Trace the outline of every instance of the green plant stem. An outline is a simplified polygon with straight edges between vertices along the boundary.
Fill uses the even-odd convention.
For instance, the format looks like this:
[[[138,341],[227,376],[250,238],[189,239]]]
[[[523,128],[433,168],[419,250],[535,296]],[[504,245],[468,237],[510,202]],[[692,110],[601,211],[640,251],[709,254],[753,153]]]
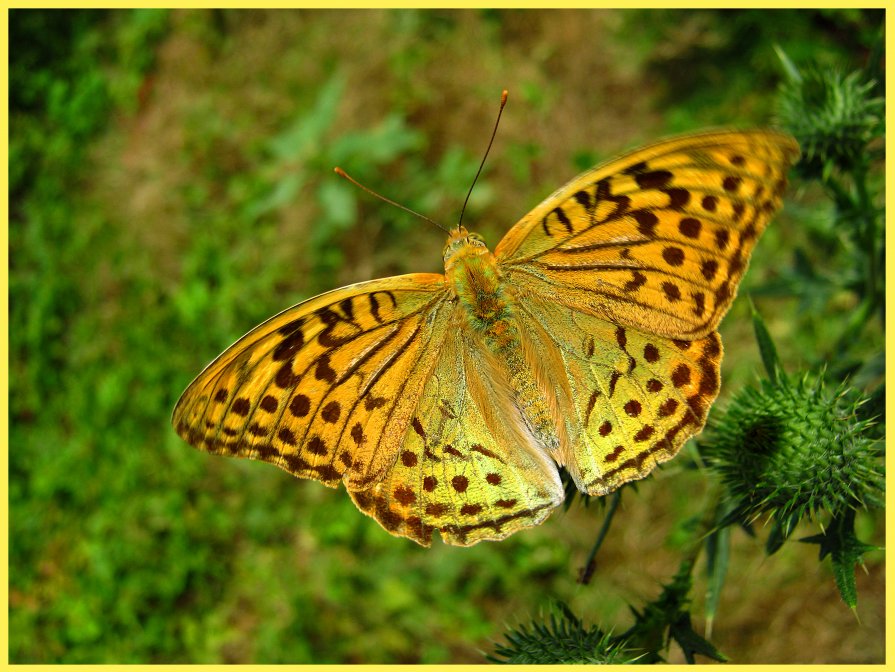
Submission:
[[[620,490],[616,490],[610,497],[609,502],[604,519],[595,542],[588,556],[585,566],[581,569],[578,581],[580,584],[587,585],[590,581],[596,569],[596,555],[604,540],[620,501],[621,495]]]
[[[865,162],[853,170],[852,175],[857,193],[857,208],[863,223],[862,232],[862,247],[867,257],[866,278],[867,295],[872,299],[871,303],[874,311],[881,299],[879,276],[879,257],[877,251],[877,245],[878,231],[877,218],[867,187],[867,166]]]
[[[853,239],[855,246],[863,251],[866,258],[864,273],[864,293],[859,308],[853,312],[847,322],[846,326],[836,343],[834,352],[841,353],[852,347],[873,313],[885,302],[881,301],[879,266],[879,256],[877,246],[878,231],[877,220],[867,187],[867,167],[864,163],[851,169],[850,173],[854,188],[854,194],[833,177],[826,178],[822,183],[830,191],[841,219],[844,212],[847,216],[856,215]]]
[[[691,540],[684,550],[684,558],[682,562],[686,561],[690,563],[691,571],[705,543],[706,538],[713,532],[718,522],[718,512],[722,502],[723,487],[719,482],[711,481],[706,497],[706,501],[703,507],[703,514]]]
[[[856,343],[858,336],[864,327],[871,315],[877,307],[871,297],[865,297],[861,302],[856,310],[853,311],[847,321],[845,328],[837,341],[831,353],[844,353]]]

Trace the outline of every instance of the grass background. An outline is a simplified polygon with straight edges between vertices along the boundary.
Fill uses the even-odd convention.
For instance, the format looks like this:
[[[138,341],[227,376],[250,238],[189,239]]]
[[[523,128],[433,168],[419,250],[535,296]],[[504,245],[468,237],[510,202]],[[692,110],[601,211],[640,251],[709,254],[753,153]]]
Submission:
[[[781,71],[772,46],[779,43],[794,60],[850,69],[860,65],[882,22],[882,12],[851,10],[697,11],[472,10],[460,11],[110,11],[12,10],[10,14],[10,509],[9,656],[14,663],[327,662],[358,663],[478,663],[505,630],[564,600],[587,621],[622,630],[631,622],[627,608],[653,598],[673,572],[692,517],[698,514],[706,479],[678,458],[626,495],[589,587],[574,582],[600,524],[599,506],[558,511],[543,525],[496,544],[425,549],[387,534],[343,494],[258,463],[209,457],[186,446],[169,427],[170,411],[183,388],[216,354],[257,322],[302,299],[343,284],[402,272],[440,271],[441,232],[367,196],[331,172],[339,164],[364,184],[452,226],[487,141],[502,88],[511,96],[488,164],[464,219],[493,246],[517,219],[559,185],[598,160],[672,132],[769,123]],[[760,540],[735,533],[733,560],[712,639],[735,662],[873,663],[884,659],[883,554],[873,554],[858,578],[860,623],[838,598],[828,563],[818,564],[814,547],[792,542],[766,560]],[[844,261],[830,235],[831,208],[817,191],[797,184],[755,254],[740,295],[785,275],[800,248],[823,267]],[[849,295],[807,305],[785,295],[756,299],[790,367],[810,366],[835,358],[831,343],[852,304]],[[721,327],[726,349],[721,397],[755,380],[759,359],[742,296]],[[860,519],[861,537],[882,545],[882,516]],[[881,333],[865,334],[867,352],[881,350]]]

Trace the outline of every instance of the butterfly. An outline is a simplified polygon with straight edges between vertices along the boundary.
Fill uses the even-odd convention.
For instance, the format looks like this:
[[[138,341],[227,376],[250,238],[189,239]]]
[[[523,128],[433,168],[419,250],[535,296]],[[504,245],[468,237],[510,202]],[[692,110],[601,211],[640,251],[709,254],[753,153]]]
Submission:
[[[565,468],[580,491],[601,496],[644,476],[676,454],[687,439],[701,430],[720,386],[721,339],[715,328],[731,304],[757,240],[780,205],[789,167],[798,159],[799,147],[792,137],[768,129],[693,133],[646,146],[583,173],[553,193],[512,227],[491,253],[481,237],[460,226],[450,232],[444,251],[445,274],[415,273],[354,284],[307,299],[255,327],[211,363],[188,387],[175,407],[172,422],[181,438],[205,452],[267,461],[295,475],[336,487],[342,483],[357,506],[392,534],[429,546],[436,529],[446,543],[463,546],[502,538],[543,521],[565,497],[558,467]]]

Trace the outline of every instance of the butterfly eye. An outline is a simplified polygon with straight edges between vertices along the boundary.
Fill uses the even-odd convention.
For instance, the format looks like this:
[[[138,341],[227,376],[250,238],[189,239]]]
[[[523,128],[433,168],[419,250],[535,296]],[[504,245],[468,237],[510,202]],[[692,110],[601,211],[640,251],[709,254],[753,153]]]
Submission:
[[[454,241],[448,243],[443,250],[443,257],[445,261],[450,257],[454,255],[459,247],[458,241]]]

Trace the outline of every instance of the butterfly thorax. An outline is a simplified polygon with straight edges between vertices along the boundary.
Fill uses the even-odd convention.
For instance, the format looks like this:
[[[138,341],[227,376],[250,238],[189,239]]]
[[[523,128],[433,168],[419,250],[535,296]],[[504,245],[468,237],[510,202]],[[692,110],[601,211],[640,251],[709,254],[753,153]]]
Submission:
[[[473,331],[488,341],[494,341],[488,346],[499,347],[507,345],[508,323],[511,313],[495,258],[479,235],[460,229],[453,231],[444,250],[445,266],[448,283],[458,300],[468,324]]]
[[[523,416],[530,430],[538,442],[551,449],[557,446],[556,424],[543,393],[543,386],[533,375],[533,362],[528,360],[515,313],[511,293],[507,291],[496,257],[490,252],[480,236],[461,229],[453,232],[445,248],[445,266],[448,283],[455,294],[460,308],[459,313],[467,332],[476,336],[475,340],[481,349],[479,355],[484,362],[501,370],[488,373],[503,379],[513,394],[515,404]]]

